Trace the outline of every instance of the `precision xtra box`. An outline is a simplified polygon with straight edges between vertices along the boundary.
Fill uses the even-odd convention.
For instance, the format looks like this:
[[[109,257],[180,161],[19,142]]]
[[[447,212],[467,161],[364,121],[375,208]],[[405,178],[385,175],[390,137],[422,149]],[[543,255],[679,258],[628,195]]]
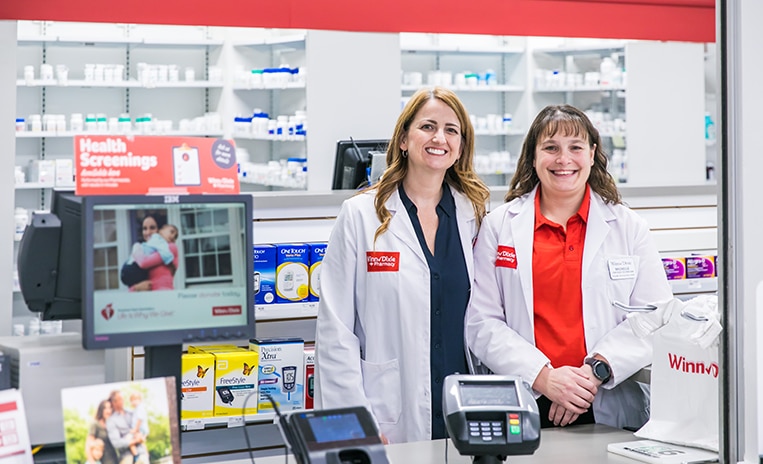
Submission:
[[[254,294],[255,304],[263,305],[275,303],[276,291],[276,246],[271,244],[259,244],[253,246],[254,268]]]
[[[320,274],[322,261],[326,251],[327,243],[308,243],[309,251],[309,294],[308,301],[319,301],[320,297]]]
[[[189,347],[189,351],[199,352],[211,354],[215,357],[215,373],[214,416],[236,416],[257,414],[257,375],[258,353],[236,346],[212,345],[204,346]],[[246,400],[246,409],[243,408]],[[251,393],[251,398],[246,399]]]
[[[305,384],[304,385],[305,396],[304,403],[304,409],[314,409],[314,380],[315,358],[315,353],[314,346],[305,347],[304,352]]]
[[[181,355],[181,419],[192,419],[214,417],[215,372],[215,357],[212,353],[196,352]]]
[[[308,301],[309,291],[309,246],[305,243],[289,243],[287,244],[276,244],[277,255],[276,260],[276,302],[280,303],[303,302]]]
[[[273,412],[273,407],[267,395],[270,395],[281,411],[287,411],[303,409],[304,387],[304,343],[302,339],[294,338],[256,339],[250,339],[250,350],[259,354],[258,385],[259,391],[258,412]]]

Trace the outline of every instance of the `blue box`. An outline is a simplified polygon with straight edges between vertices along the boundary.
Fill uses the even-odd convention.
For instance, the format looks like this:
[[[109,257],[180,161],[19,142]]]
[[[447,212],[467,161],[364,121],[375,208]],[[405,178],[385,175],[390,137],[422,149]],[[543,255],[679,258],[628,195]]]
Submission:
[[[276,244],[277,253],[276,260],[276,278],[275,282],[276,294],[276,303],[307,302],[309,295],[309,246],[305,243],[288,243],[286,244]]]
[[[255,305],[274,304],[276,299],[276,263],[277,249],[275,245],[269,244],[259,244],[253,246],[254,268],[254,289]]]
[[[310,284],[309,286],[310,292],[309,297],[309,301],[320,301],[320,273],[322,261],[326,250],[327,244],[323,242],[319,243],[308,243],[310,254],[309,280]]]

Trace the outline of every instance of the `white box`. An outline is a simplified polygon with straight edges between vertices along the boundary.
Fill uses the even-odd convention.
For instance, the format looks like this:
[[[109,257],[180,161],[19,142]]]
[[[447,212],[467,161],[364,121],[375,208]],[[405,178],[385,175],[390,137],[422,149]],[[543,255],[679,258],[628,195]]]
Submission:
[[[29,182],[42,184],[54,187],[56,178],[56,165],[54,160],[32,160],[29,165],[28,176]]]
[[[55,159],[55,183],[56,187],[72,187],[75,185],[74,176],[74,164],[72,159]]]
[[[259,353],[258,379],[259,391],[258,412],[273,412],[273,407],[267,395],[270,395],[281,411],[303,410],[304,390],[304,340],[297,338],[286,338],[258,339],[250,339],[250,350]]]

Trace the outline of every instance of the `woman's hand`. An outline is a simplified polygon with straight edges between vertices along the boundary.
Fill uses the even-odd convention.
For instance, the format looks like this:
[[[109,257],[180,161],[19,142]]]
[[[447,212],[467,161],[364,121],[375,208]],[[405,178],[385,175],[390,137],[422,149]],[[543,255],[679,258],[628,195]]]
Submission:
[[[151,291],[152,289],[152,285],[150,280],[144,280],[132,286],[131,289],[133,291]]]

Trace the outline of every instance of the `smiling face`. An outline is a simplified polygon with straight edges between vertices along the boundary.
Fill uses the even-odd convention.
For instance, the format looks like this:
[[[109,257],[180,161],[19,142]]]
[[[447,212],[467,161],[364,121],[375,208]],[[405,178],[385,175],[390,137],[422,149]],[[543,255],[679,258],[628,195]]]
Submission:
[[[152,235],[158,231],[158,225],[155,219],[151,216],[147,216],[142,223],[142,235],[144,241],[148,241]]]
[[[461,155],[462,149],[462,131],[460,122],[455,112],[445,103],[438,99],[429,99],[420,109],[412,120],[408,130],[400,145],[400,149],[408,152],[409,172],[414,173],[435,172],[443,176],[447,170],[456,162]]]
[[[560,130],[553,134],[543,134],[538,140],[535,151],[534,168],[542,186],[543,195],[566,198],[582,198],[584,194],[593,163],[596,146],[590,144],[584,132],[572,134],[568,131]]]

